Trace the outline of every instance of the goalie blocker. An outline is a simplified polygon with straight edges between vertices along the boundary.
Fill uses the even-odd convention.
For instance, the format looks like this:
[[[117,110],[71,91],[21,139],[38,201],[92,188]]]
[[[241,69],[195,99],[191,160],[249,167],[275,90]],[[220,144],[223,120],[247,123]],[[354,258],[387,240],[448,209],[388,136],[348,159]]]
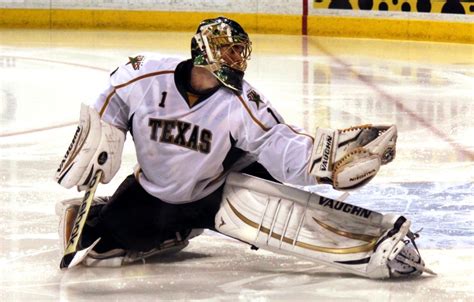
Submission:
[[[376,175],[379,170],[380,166],[391,162],[395,156],[397,133],[396,125],[385,126],[361,125],[361,126],[338,130],[318,128],[316,132],[309,173],[317,177],[318,183],[325,183],[332,184],[335,189],[351,189],[362,185],[368,182]]]
[[[227,179],[220,208],[215,218],[215,229],[228,236],[241,240],[259,248],[300,257],[325,264],[355,274],[376,279],[406,276],[417,276],[425,272],[435,274],[425,267],[414,241],[417,235],[409,231],[410,221],[403,217],[389,214],[385,215],[338,200],[334,200],[294,188],[242,174],[231,173]]]
[[[79,191],[86,189],[89,183],[98,170],[102,170],[103,174],[100,181],[107,184],[115,175],[120,168],[122,152],[125,139],[125,134],[119,129],[101,120],[98,112],[94,109],[84,104],[81,104],[80,121],[71,143],[59,167],[56,172],[55,179],[59,184],[68,189],[77,186]]]

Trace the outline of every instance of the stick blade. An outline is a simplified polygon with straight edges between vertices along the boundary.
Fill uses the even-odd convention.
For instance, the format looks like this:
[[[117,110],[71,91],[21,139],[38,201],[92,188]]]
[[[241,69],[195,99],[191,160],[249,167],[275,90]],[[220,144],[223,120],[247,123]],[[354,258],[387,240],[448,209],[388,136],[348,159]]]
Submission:
[[[63,256],[63,257],[60,264],[60,268],[63,269],[67,268],[71,268],[77,265],[82,262],[89,253],[95,246],[100,240],[102,238],[98,238],[95,242],[91,244],[88,248],[81,250],[69,253]]]
[[[69,267],[69,265],[73,259],[76,253],[77,252],[73,252],[68,254],[67,254],[62,257],[60,264],[60,269],[64,269]]]

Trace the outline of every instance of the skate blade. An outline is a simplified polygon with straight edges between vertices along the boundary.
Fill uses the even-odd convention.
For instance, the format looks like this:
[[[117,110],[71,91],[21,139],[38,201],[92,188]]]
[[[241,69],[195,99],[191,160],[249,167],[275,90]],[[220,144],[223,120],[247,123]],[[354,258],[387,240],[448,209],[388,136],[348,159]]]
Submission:
[[[408,259],[403,259],[402,263],[403,262],[409,265],[414,267],[418,270],[432,275],[437,276],[437,273],[436,273],[430,269],[424,266],[414,262]]]

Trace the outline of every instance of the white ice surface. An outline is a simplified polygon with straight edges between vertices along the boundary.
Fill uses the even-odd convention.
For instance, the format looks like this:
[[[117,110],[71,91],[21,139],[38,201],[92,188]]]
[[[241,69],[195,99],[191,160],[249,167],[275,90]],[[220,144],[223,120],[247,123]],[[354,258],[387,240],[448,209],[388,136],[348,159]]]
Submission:
[[[210,232],[194,239],[184,251],[176,255],[115,269],[77,267],[68,271],[60,271],[57,243],[57,218],[54,213],[54,202],[81,195],[73,190],[65,190],[51,180],[74,131],[80,103],[92,101],[108,79],[106,75],[129,56],[144,50],[187,57],[188,36],[182,33],[1,31],[0,52],[0,301],[147,301],[151,300],[272,301],[474,301],[474,295],[474,157],[473,46],[435,43],[317,38],[278,36],[254,36],[254,52],[247,77],[270,98],[289,123],[298,124],[311,131],[318,125],[325,127],[346,127],[361,123],[397,123],[399,132],[397,160],[382,169],[376,179],[363,189],[353,192],[347,201],[379,211],[400,213],[412,219],[414,229],[424,228],[418,241],[424,260],[439,276],[400,281],[373,281],[346,274],[308,261],[263,251],[251,251],[247,245]],[[123,166],[111,184],[99,186],[98,195],[111,194],[119,183],[132,170],[135,160],[130,136],[125,147]],[[338,194],[326,186],[307,188],[327,194]]]

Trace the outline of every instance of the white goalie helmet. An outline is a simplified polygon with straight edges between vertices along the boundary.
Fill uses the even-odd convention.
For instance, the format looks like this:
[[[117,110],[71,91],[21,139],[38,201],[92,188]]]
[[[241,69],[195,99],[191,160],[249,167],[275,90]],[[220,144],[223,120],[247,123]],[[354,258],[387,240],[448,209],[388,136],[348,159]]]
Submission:
[[[196,32],[191,41],[191,52],[194,66],[204,68],[210,71],[222,84],[231,89],[240,92],[242,89],[243,76],[247,66],[247,62],[250,58],[251,52],[251,42],[248,35],[238,23],[225,17],[220,17],[212,19],[207,19],[201,22]]]

